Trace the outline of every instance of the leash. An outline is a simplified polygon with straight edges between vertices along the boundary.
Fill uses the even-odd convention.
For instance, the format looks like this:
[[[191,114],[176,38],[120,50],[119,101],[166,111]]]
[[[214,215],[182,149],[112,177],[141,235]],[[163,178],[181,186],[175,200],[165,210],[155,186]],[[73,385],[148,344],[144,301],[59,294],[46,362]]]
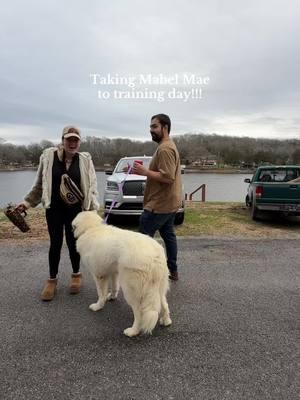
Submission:
[[[132,169],[132,166],[129,165],[127,172],[124,179],[121,183],[118,183],[118,189],[119,193],[123,193],[123,187],[127,178],[130,173]],[[106,215],[105,220],[104,218],[104,223],[107,224],[107,222],[109,215],[111,212],[111,211],[117,202],[116,197],[117,199],[117,195],[116,195],[112,202],[107,214]]]

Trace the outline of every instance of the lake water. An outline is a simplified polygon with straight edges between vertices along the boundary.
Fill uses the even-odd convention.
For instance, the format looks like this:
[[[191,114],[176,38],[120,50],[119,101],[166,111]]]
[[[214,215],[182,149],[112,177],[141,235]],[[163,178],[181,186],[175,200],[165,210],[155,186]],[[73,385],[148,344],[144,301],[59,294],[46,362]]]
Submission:
[[[182,175],[185,192],[189,194],[201,185],[206,183],[206,201],[232,201],[243,202],[246,195],[247,185],[243,180],[252,176],[248,174],[235,174],[195,173],[187,173]],[[17,203],[21,202],[24,196],[30,189],[33,184],[36,175],[36,171],[13,171],[9,172],[0,172],[0,208],[6,205],[10,202]],[[99,196],[100,202],[102,203],[103,196],[107,175],[103,172],[97,172]],[[200,200],[201,196],[201,190],[193,196],[193,200]]]

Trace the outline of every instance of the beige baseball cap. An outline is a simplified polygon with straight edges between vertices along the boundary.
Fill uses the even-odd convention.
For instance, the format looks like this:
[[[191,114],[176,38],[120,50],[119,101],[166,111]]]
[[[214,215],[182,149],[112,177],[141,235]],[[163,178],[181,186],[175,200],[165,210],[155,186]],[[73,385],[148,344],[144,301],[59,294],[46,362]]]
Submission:
[[[73,126],[67,126],[63,128],[62,137],[62,139],[67,139],[71,137],[75,137],[79,139],[81,139],[81,135],[80,131],[77,127]]]

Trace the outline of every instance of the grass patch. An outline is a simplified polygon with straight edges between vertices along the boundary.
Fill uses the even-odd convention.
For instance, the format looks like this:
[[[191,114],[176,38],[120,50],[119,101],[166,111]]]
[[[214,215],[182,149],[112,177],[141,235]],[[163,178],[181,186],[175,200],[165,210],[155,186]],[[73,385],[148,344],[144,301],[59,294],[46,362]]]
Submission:
[[[291,218],[281,219],[273,215],[268,217],[262,221],[256,222],[251,220],[249,209],[242,203],[236,203],[208,202],[204,203],[196,202],[188,202],[185,214],[185,220],[182,226],[176,226],[176,232],[178,236],[202,236],[252,238],[300,238],[300,218]],[[25,234],[21,232],[7,219],[2,210],[0,210],[0,241],[29,241],[44,240],[48,239],[48,235],[45,217],[45,211],[41,208],[37,208],[28,210],[27,221],[31,228],[30,232]],[[130,224],[119,221],[118,226],[126,229],[137,230],[138,226],[138,219],[134,218]]]
[[[203,235],[214,236],[234,236],[254,238],[279,238],[283,237],[300,238],[300,223],[298,218],[290,218],[280,219],[277,215],[267,216],[264,220],[257,222],[251,220],[249,209],[242,203],[226,203],[214,202],[198,203],[194,202],[188,204],[186,210],[186,215],[184,224],[176,229],[178,236],[199,236]]]

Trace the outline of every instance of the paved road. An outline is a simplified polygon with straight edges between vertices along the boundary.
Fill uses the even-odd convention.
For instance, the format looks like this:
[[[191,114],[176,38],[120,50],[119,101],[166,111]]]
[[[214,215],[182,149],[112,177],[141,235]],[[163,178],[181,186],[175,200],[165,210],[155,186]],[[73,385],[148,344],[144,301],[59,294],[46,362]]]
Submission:
[[[300,248],[297,240],[267,240],[261,241],[201,239],[181,239],[179,243],[180,281],[172,284],[169,302],[174,324],[168,328],[157,327],[152,336],[130,339],[122,335],[122,330],[131,324],[132,316],[122,297],[97,313],[89,312],[88,305],[96,299],[96,291],[90,277],[86,272],[83,291],[77,296],[68,295],[69,263],[64,248],[58,294],[52,303],[42,303],[39,299],[40,290],[47,275],[47,245],[43,243],[21,246],[1,245],[0,252],[1,311],[0,342],[1,357],[0,362],[0,397],[5,400],[34,399],[81,399],[137,399],[196,399],[213,400],[298,399],[300,391],[299,382],[299,294]]]

